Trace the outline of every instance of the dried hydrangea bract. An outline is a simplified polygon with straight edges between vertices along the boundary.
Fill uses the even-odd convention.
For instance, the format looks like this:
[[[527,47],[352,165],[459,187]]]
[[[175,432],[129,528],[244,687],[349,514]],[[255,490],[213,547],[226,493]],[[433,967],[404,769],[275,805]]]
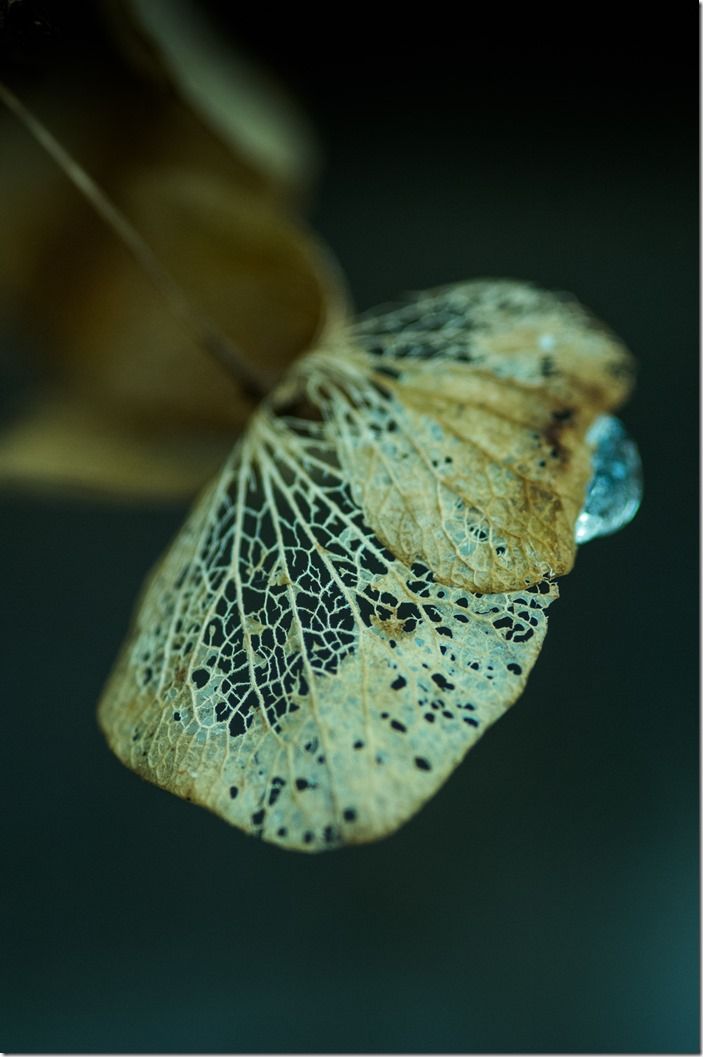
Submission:
[[[574,527],[591,473],[585,433],[596,417],[625,399],[632,375],[630,354],[573,301],[513,281],[463,283],[418,296],[395,308],[380,310],[307,355],[262,405],[216,480],[207,488],[145,589],[135,623],[100,705],[100,722],[115,753],[144,778],[209,808],[242,829],[287,848],[315,851],[383,837],[408,819],[434,794],[480,735],[520,696],[546,632],[546,608],[558,596],[554,577],[569,571],[575,555]]]

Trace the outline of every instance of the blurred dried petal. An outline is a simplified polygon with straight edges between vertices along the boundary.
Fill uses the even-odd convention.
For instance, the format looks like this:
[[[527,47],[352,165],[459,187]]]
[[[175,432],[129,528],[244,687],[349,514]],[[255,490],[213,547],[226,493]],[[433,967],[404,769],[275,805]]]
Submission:
[[[310,126],[291,98],[279,87],[271,76],[215,31],[198,5],[190,0],[122,0],[115,8],[127,50],[152,72],[167,78],[177,92],[214,134],[285,192],[308,187],[318,168],[318,152]],[[136,31],[142,38],[142,46],[134,39]]]
[[[0,266],[0,311],[33,341],[40,356],[35,372],[87,407],[88,431],[81,415],[61,417],[68,434],[59,442],[58,419],[29,412],[21,454],[0,467],[0,482],[12,466],[12,480],[19,483],[21,466],[29,482],[74,477],[87,486],[148,495],[148,472],[140,486],[125,488],[110,460],[92,456],[86,447],[100,413],[106,416],[112,463],[117,449],[113,442],[122,424],[125,457],[131,466],[136,445],[143,444],[144,465],[163,459],[159,431],[171,452],[173,431],[182,430],[198,447],[197,429],[202,430],[206,451],[212,431],[227,430],[230,440],[242,427],[255,404],[252,396],[185,332],[153,285],[109,228],[98,218],[20,125],[0,116],[0,138],[7,146],[10,163],[0,176],[0,191],[6,210],[6,252]],[[59,123],[93,160],[105,188],[181,288],[184,302],[209,320],[248,361],[266,391],[294,358],[346,313],[346,298],[336,264],[300,223],[290,220],[249,166],[219,144],[181,107],[165,104],[150,115],[129,107],[150,91],[128,85],[115,113],[129,137],[106,144],[104,122],[97,121],[91,94],[86,97],[86,125],[97,137],[73,128],[76,84],[68,85],[68,98],[73,100]],[[174,462],[154,490],[159,496],[189,494],[203,482],[212,463],[185,459],[182,480],[178,481]],[[31,452],[42,452],[41,443],[28,442],[38,428],[40,439],[48,430],[57,449],[46,468],[31,465]],[[80,460],[69,473],[69,452]]]
[[[342,287],[332,260],[310,235],[253,194],[197,171],[171,170],[136,173],[122,192],[123,208],[198,310],[204,312],[245,356],[268,389],[297,355],[309,348],[337,314],[344,313]],[[64,367],[74,386],[90,398],[115,407],[126,417],[153,425],[160,417],[170,422],[227,427],[234,433],[241,428],[255,404],[204,350],[200,349],[169,314],[159,296],[118,242],[106,232],[101,244],[91,243],[95,258],[90,281],[79,297],[64,300],[54,320],[64,357]]]
[[[249,364],[265,392],[288,365],[346,312],[346,296],[335,262],[302,226],[286,217],[284,199],[310,175],[308,143],[287,124],[291,112],[283,99],[267,95],[254,72],[230,55],[221,60],[237,64],[231,79],[221,68],[222,90],[216,106],[238,113],[227,135],[216,134],[206,115],[193,113],[167,86],[131,76],[124,64],[87,51],[84,61],[64,63],[59,79],[29,97],[37,114],[119,207],[181,289],[183,303],[214,326]],[[87,450],[100,415],[106,415],[105,434],[114,458],[118,431],[123,428],[125,459],[140,446],[145,466],[172,450],[172,437],[181,429],[191,443],[209,450],[211,437],[225,431],[232,440],[252,411],[255,400],[190,337],[123,246],[10,114],[0,113],[2,232],[5,251],[0,262],[0,313],[23,336],[22,347],[36,350],[39,375],[57,388],[47,398],[52,406],[86,404],[85,415],[27,411],[27,422],[13,424],[13,446],[22,436],[22,458],[3,462],[17,484],[21,464],[29,482],[74,477],[97,488],[148,494],[147,484],[123,486],[113,464]],[[150,9],[131,19],[155,25],[153,47],[161,53],[160,35],[165,31],[164,56],[177,49],[187,82],[204,48],[218,46],[183,21],[199,15],[183,7],[157,13]],[[205,479],[186,458],[181,482],[172,466],[155,489],[161,496],[188,493]],[[50,433],[55,450],[45,466],[32,465],[31,451],[41,451],[41,439]],[[249,149],[263,112],[270,151]],[[70,475],[68,455],[79,460]]]
[[[125,428],[123,419],[91,408],[85,401],[54,395],[32,403],[21,418],[7,426],[0,434],[0,481],[5,486],[44,491],[48,489],[133,500],[164,500],[188,498],[214,473],[231,443],[231,435],[180,430],[153,432]]]

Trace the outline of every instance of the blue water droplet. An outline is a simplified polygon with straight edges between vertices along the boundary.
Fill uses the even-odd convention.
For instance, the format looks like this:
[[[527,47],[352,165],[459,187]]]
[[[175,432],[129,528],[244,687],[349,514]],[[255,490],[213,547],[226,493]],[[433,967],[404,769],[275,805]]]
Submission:
[[[640,455],[634,442],[628,435],[623,424],[616,417],[604,415],[595,420],[587,435],[587,441],[593,448],[593,474],[588,486],[583,507],[575,524],[575,539],[578,544],[616,532],[633,519],[639,507],[642,496],[642,475]]]

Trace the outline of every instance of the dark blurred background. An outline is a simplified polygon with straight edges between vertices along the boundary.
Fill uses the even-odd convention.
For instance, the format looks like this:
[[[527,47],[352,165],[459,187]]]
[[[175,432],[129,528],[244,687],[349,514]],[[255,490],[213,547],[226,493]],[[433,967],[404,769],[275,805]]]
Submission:
[[[640,360],[640,384],[622,416],[640,445],[645,474],[645,500],[636,521],[617,536],[585,546],[552,611],[549,634],[524,696],[475,748],[436,798],[395,836],[375,845],[316,857],[286,853],[248,838],[207,813],[139,781],[112,758],[94,722],[95,703],[124,632],[140,582],[184,517],[184,507],[126,507],[58,498],[2,497],[3,595],[3,958],[0,1045],[5,1051],[504,1052],[695,1052],[699,1051],[698,655],[698,28],[693,4],[647,14],[634,8],[618,26],[612,8],[527,9],[498,4],[494,15],[441,8],[390,12],[338,7],[307,20],[269,8],[243,14],[227,3],[209,4],[214,20],[295,92],[317,131],[325,158],[311,221],[339,259],[361,310],[404,291],[474,276],[511,276],[574,292],[623,338]],[[67,36],[50,4],[40,58],[20,72],[27,81],[55,62],[55,49],[80,54],[81,4]]]

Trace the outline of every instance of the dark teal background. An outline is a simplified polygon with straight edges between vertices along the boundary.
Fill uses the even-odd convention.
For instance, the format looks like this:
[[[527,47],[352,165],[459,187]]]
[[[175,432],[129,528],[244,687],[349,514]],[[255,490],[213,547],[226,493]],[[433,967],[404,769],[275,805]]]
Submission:
[[[137,780],[110,755],[94,722],[95,703],[124,632],[141,579],[177,529],[185,511],[3,496],[0,507],[3,556],[2,626],[2,968],[0,1048],[7,1051],[694,1052],[699,1049],[698,778],[698,463],[697,30],[693,8],[613,27],[605,8],[583,6],[559,23],[501,5],[492,20],[453,24],[445,10],[385,17],[337,6],[320,32],[272,11],[222,21],[296,88],[317,126],[326,156],[312,222],[339,258],[360,309],[404,291],[476,276],[513,276],[572,291],[622,336],[640,360],[640,385],[622,416],[642,448],[646,497],[636,521],[617,536],[585,546],[551,613],[549,635],[522,700],[482,740],[435,799],[397,835],[376,845],[315,857],[286,853],[248,838],[210,815]]]

